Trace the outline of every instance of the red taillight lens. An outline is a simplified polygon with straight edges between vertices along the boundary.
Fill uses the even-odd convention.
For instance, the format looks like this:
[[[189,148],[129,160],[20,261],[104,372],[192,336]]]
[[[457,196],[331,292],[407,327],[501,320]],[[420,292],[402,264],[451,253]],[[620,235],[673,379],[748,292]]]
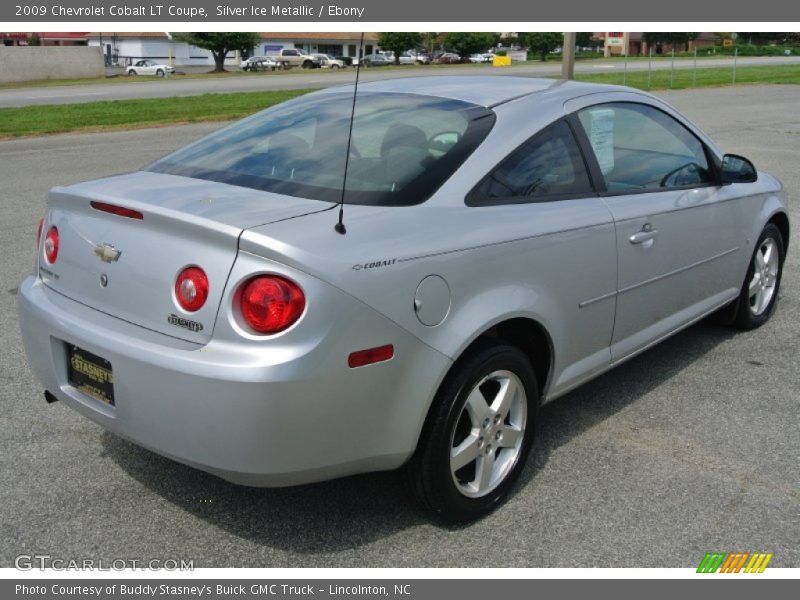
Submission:
[[[91,201],[90,204],[94,209],[116,215],[139,220],[143,220],[143,214],[138,211],[124,207],[107,203],[96,201]]]
[[[285,330],[297,321],[305,309],[305,295],[299,286],[291,281],[277,276],[260,276],[251,280],[245,285],[241,295],[240,302],[241,313],[246,323],[256,332],[266,334],[273,334]]]
[[[38,248],[41,242],[41,236],[43,227],[44,219],[45,218],[41,218],[38,223],[37,236],[37,248]]]
[[[389,360],[393,357],[395,351],[392,344],[382,346],[354,352],[349,355],[348,360],[348,367],[355,368]]]
[[[205,273],[200,267],[193,266],[185,268],[178,276],[175,283],[175,295],[179,305],[185,310],[191,312],[199,310],[204,304],[208,296],[209,288],[209,284],[208,279]]]
[[[48,231],[45,238],[44,247],[44,254],[46,259],[49,264],[54,264],[57,259],[59,248],[59,234],[57,229],[54,225]]]

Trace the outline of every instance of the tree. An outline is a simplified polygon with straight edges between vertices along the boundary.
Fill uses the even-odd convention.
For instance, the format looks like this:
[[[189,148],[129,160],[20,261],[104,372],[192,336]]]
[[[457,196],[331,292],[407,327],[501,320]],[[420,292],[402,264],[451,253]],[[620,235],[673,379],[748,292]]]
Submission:
[[[215,64],[214,72],[224,72],[225,60],[229,52],[238,50],[248,54],[261,39],[257,33],[247,32],[232,33],[228,32],[199,32],[193,33],[181,32],[172,34],[176,41],[182,42],[211,51]]]
[[[415,49],[421,44],[421,35],[417,32],[381,32],[378,36],[378,45],[384,50],[391,50],[394,54],[395,65],[400,63],[400,55],[404,52],[410,49]]]
[[[539,55],[541,61],[545,61],[548,54],[563,45],[563,33],[555,32],[529,32],[527,33],[519,33],[518,36],[521,42],[528,47],[529,52]]]
[[[494,45],[496,40],[495,34],[488,32],[451,32],[446,35],[444,42],[446,46],[465,58],[472,54],[484,52]]]

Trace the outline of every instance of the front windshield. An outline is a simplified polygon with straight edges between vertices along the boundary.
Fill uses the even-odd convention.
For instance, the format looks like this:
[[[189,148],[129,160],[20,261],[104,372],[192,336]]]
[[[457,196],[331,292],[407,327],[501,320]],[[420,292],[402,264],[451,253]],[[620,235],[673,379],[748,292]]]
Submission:
[[[321,93],[308,95],[268,109],[209,136],[154,163],[147,170],[220,182],[293,196],[338,203],[342,192],[352,100],[350,93]],[[494,113],[488,109],[455,100],[420,95],[366,92],[358,95],[354,118],[345,203],[393,206],[423,203],[461,164],[484,138],[494,123]]]

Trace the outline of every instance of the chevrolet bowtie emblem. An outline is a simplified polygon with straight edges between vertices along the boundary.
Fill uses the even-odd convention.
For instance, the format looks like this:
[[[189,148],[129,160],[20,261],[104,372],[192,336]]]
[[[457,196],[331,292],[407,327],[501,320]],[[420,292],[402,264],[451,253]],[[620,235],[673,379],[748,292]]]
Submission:
[[[114,246],[106,243],[96,244],[94,248],[94,253],[104,262],[109,263],[117,261],[121,255],[121,251],[116,249]]]

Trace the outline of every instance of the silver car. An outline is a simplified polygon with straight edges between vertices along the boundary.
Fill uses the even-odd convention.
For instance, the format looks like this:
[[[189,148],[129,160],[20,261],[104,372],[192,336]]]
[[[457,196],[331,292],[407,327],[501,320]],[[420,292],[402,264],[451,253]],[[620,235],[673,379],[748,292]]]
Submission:
[[[490,511],[507,496],[530,451],[538,408],[711,313],[743,329],[763,325],[775,309],[789,233],[785,193],[779,181],[740,156],[727,155],[675,109],[653,96],[628,88],[510,77],[435,77],[376,82],[359,87],[350,145],[348,141],[353,87],[322,90],[275,106],[212,134],[139,171],[52,190],[40,232],[36,270],[19,288],[19,312],[26,352],[49,401],[59,400],[106,428],[160,454],[247,486],[284,486],[403,466],[411,489],[421,502],[448,520],[469,520]]]

